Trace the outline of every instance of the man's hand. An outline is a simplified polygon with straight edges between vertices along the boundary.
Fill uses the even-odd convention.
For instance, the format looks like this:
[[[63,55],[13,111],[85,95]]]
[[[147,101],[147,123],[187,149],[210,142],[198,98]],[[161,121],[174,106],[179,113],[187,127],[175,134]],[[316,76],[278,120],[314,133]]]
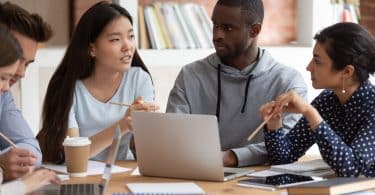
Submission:
[[[4,178],[6,181],[18,178],[26,174],[31,172],[34,168],[36,160],[36,158],[29,150],[21,148],[13,148],[11,149],[5,153],[0,155],[0,165],[4,172]]]
[[[233,151],[229,150],[222,152],[223,159],[223,163],[225,167],[233,167],[237,166],[238,162],[237,158]]]

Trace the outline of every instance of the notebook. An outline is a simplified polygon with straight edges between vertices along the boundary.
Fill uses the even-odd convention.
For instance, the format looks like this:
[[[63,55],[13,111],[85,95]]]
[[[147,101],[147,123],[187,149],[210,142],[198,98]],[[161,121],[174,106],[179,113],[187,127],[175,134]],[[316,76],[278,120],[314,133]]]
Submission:
[[[195,194],[204,194],[204,192],[199,186],[194,183],[190,182],[182,182],[180,183],[128,183],[127,186],[132,193],[139,194],[190,194],[188,195]]]
[[[132,123],[136,149],[137,160],[140,173],[146,176],[152,176],[204,180],[219,181],[224,181],[245,175],[253,170],[234,168],[223,168],[222,155],[220,143],[219,132],[216,116],[208,115],[183,114],[167,113],[144,112],[132,112]]]
[[[369,178],[355,178],[339,177],[328,179],[324,181],[315,182],[315,183],[304,184],[297,186],[288,188],[288,195],[330,195],[349,193],[353,192],[366,190],[370,189],[375,188],[375,179]]]
[[[321,159],[316,159],[316,160],[300,162],[288,163],[290,164],[275,165],[271,166],[271,171],[281,172],[286,173],[299,174],[313,176],[322,176],[329,175],[334,173],[330,166],[323,160]]]
[[[101,181],[99,184],[93,184],[89,183],[83,184],[64,184],[59,186],[53,185],[48,185],[41,189],[31,194],[36,195],[91,195],[101,195],[105,194],[111,175],[111,170],[113,165],[114,165],[118,150],[121,140],[121,131],[119,127],[116,127],[115,133],[113,141],[110,147],[110,151],[109,151],[106,163]]]

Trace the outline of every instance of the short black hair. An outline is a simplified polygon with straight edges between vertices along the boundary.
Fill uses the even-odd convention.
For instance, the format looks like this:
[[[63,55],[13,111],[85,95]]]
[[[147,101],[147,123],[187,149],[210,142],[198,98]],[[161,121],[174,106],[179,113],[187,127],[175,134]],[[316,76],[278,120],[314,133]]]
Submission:
[[[344,22],[335,24],[324,29],[320,32],[315,35],[314,38],[317,42],[323,44],[328,55],[333,62],[333,68],[337,70],[341,70],[345,68],[346,65],[353,65],[355,68],[355,78],[360,82],[366,81],[369,77],[369,74],[373,74],[375,71],[375,43],[374,39],[367,30],[360,25],[353,23]]]
[[[9,2],[0,3],[0,22],[6,26],[10,29],[16,31],[25,36],[28,37],[37,42],[46,42],[51,38],[53,33],[50,25],[45,22],[39,15],[34,13],[30,13],[24,9],[17,5]]]
[[[262,24],[264,17],[264,9],[263,5],[262,0],[218,0],[216,5],[221,5],[235,7],[241,7],[242,12],[245,14],[248,23],[251,24],[258,23]]]

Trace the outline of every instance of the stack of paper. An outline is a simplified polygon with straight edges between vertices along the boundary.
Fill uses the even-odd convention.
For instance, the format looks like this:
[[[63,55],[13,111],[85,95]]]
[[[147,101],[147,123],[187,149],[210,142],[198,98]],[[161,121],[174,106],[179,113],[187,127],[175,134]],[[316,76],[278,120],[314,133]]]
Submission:
[[[132,193],[149,194],[200,194],[204,194],[204,192],[199,186],[194,183],[188,182],[185,182],[181,183],[128,183],[127,185],[129,189]]]
[[[333,173],[331,168],[324,160],[320,159],[316,159],[316,160],[301,162],[296,162],[287,164],[279,165],[275,165],[271,166],[271,170],[279,172],[287,173],[300,174],[312,176],[322,176]]]
[[[302,162],[296,162],[287,164],[279,165],[274,165],[268,170],[253,173],[248,175],[248,176],[259,177],[264,177],[282,174],[285,173],[296,174],[300,175],[313,176],[325,176],[334,174],[333,170],[330,167],[325,161],[321,159],[320,159],[315,160]]]

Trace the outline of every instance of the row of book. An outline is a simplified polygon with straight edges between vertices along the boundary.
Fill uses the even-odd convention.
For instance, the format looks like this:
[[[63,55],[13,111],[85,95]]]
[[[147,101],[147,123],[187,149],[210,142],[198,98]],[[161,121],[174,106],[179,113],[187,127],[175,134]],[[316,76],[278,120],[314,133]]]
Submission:
[[[138,7],[139,33],[139,47],[142,49],[186,49],[209,48],[214,47],[211,41],[212,33],[212,24],[204,7],[194,3],[182,3],[166,2],[164,3],[156,2],[152,4]]]
[[[360,17],[359,4],[359,0],[331,0],[332,8],[332,23],[343,22],[350,22],[359,23]]]

